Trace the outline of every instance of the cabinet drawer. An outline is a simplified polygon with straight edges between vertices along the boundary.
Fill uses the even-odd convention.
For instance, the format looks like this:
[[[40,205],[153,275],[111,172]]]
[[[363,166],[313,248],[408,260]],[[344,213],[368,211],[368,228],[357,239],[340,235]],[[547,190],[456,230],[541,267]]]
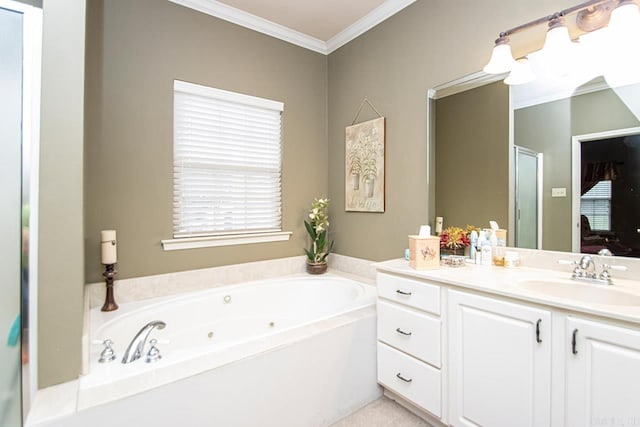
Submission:
[[[378,339],[415,357],[437,367],[441,367],[441,329],[440,320],[432,318],[396,304],[378,300],[377,308],[378,320],[377,326],[378,330]]]
[[[382,273],[377,273],[377,283],[378,295],[393,301],[423,310],[438,315],[440,314],[440,287],[423,282]]]
[[[378,382],[387,388],[399,394],[408,400],[438,417],[441,417],[441,371],[430,366],[384,344],[378,342]]]

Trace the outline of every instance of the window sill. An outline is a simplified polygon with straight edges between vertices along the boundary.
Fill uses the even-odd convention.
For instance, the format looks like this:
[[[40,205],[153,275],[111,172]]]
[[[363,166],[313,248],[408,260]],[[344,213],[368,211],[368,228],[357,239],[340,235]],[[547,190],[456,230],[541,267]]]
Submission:
[[[163,240],[161,241],[164,251],[178,250],[211,247],[228,246],[246,244],[260,243],[280,241],[286,241],[290,239],[292,232],[272,232],[268,233],[259,233],[218,236],[192,237]]]

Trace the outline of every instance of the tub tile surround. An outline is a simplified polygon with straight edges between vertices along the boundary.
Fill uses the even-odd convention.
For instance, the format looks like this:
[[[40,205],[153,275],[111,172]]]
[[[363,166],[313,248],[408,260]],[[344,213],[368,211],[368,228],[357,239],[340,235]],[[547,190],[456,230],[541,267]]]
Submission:
[[[305,264],[306,256],[298,256],[285,258],[201,269],[119,280],[116,278],[114,285],[114,293],[117,303],[124,303],[209,289],[221,286],[296,274],[305,272]],[[335,273],[353,277],[362,282],[372,284],[375,280],[375,267],[371,261],[337,254],[332,254],[328,257],[330,270]],[[89,308],[99,307],[104,303],[105,287],[104,282],[86,284],[85,295],[88,300]]]

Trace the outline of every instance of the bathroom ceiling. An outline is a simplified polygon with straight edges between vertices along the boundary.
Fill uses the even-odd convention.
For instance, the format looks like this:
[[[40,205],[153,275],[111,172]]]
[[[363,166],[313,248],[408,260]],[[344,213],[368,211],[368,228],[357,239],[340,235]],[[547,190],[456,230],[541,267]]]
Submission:
[[[328,54],[357,37],[416,1],[416,0],[248,0],[168,0],[170,1],[239,25],[249,28],[323,54]]]
[[[233,7],[260,17],[316,38],[325,42],[363,17],[385,2],[385,0],[292,0],[222,0],[221,2]]]

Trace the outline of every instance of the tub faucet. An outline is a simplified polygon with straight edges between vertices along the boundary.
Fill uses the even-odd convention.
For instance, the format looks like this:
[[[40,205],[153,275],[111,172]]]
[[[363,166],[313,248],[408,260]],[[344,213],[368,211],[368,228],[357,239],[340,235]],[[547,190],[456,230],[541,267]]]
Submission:
[[[160,330],[165,328],[166,323],[162,321],[153,321],[148,323],[143,327],[140,330],[135,336],[127,348],[122,359],[122,363],[125,364],[132,362],[138,359],[142,356],[144,347],[147,339],[152,330],[156,328]]]

